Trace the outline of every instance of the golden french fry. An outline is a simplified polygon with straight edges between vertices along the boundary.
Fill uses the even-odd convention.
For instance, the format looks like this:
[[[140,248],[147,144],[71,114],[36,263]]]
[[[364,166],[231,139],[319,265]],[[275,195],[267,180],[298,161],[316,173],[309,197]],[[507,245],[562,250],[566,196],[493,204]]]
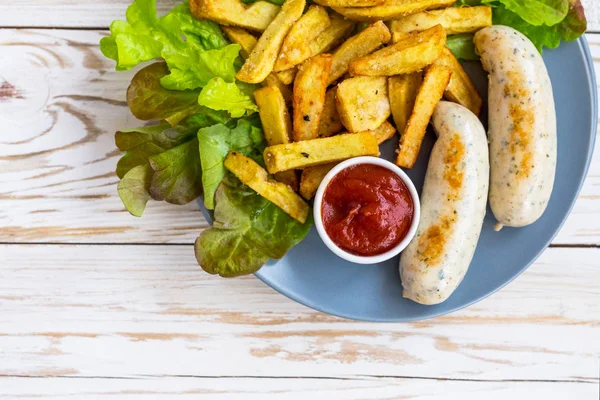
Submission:
[[[247,6],[239,0],[191,0],[189,5],[192,15],[199,19],[209,19],[217,22],[222,25],[230,25],[237,26],[260,32],[264,31],[267,27],[274,19],[280,10],[280,7],[265,1],[258,1],[251,5]]]
[[[472,111],[475,115],[479,115],[481,111],[483,101],[473,82],[460,63],[448,48],[444,48],[441,55],[434,63],[449,67],[452,71],[451,79],[445,92],[444,97],[451,101],[462,105]]]
[[[281,81],[286,85],[288,85],[292,84],[298,71],[297,68],[291,68],[291,69],[284,71],[276,73],[276,74]]]
[[[287,214],[301,223],[305,223],[310,209],[308,205],[292,188],[285,184],[269,179],[267,172],[261,166],[251,159],[236,152],[230,152],[224,162],[225,167],[235,175],[240,181],[254,190],[260,195],[273,203],[280,208]]]
[[[355,23],[344,18],[338,14],[334,13],[330,18],[332,24],[309,44],[312,56],[324,53],[330,50],[343,41],[347,36],[351,34],[355,27]]]
[[[446,35],[444,29],[439,25],[427,30],[408,36],[396,43],[366,56],[356,59],[350,63],[350,67],[349,71],[352,76],[362,75],[371,76],[389,76],[409,73],[421,70],[425,67],[433,63],[439,56],[445,45],[446,39]]]
[[[419,31],[427,29],[439,24],[445,29],[447,35],[475,32],[485,27],[492,25],[492,11],[491,7],[485,6],[478,6],[474,7],[452,7],[441,10],[434,10],[415,14],[391,21],[390,26],[395,42],[413,31]]]
[[[347,72],[351,61],[357,58],[365,56],[371,53],[377,49],[382,45],[388,43],[391,39],[391,33],[383,22],[379,21],[370,25],[361,32],[345,41],[333,54],[333,62],[330,75],[329,82],[331,84]]]
[[[333,9],[340,14],[351,20],[358,21],[372,21],[382,20],[387,21],[396,19],[404,16],[423,11],[446,7],[454,4],[457,0],[387,0],[381,5],[370,7],[334,7]]]
[[[394,121],[399,132],[403,132],[410,116],[413,110],[418,91],[422,83],[423,77],[421,72],[413,72],[415,73],[395,76],[388,78],[388,88],[391,110]]]
[[[270,146],[273,145],[289,143],[291,137],[292,127],[289,113],[283,96],[280,90],[274,86],[268,86],[254,91],[254,97],[259,110],[259,115],[263,128],[266,143]]]
[[[341,82],[338,86],[336,98],[337,102],[337,108],[343,125],[351,132],[357,132],[374,129],[380,126],[391,114],[388,96],[387,78],[383,77],[355,77]]]
[[[445,66],[437,64],[433,64],[426,72],[421,86],[417,95],[413,111],[402,135],[400,141],[396,164],[402,167],[409,168],[413,167],[417,159],[426,130],[436,105],[440,101],[449,82],[452,74],[452,70]]]
[[[323,110],[328,79],[332,61],[331,55],[325,54],[313,57],[306,61],[299,67],[299,71],[295,78],[293,90],[293,140],[297,141],[313,139],[317,137],[322,114]]]
[[[299,192],[301,196],[307,200],[310,200],[315,194],[320,184],[330,170],[334,168],[338,163],[337,161],[332,163],[324,164],[305,168],[302,172],[300,180],[299,188]]]
[[[383,4],[386,0],[314,0],[314,2],[323,6],[334,7],[370,7],[379,5]]]
[[[326,92],[326,94],[318,132],[318,137],[328,137],[343,130],[343,127],[337,110],[336,99],[337,87],[333,87]]]
[[[373,134],[364,132],[362,133],[339,135],[326,138],[315,139],[267,147],[264,152],[264,158],[267,168],[270,173],[275,173],[292,169],[302,169],[307,167],[339,161],[358,156],[379,156],[379,149],[377,140]]]
[[[385,121],[377,128],[366,132],[368,132],[374,136],[379,144],[381,144],[386,141],[392,138],[397,131],[391,123]]]
[[[280,52],[274,67],[274,72],[280,72],[291,68],[301,63],[312,56],[310,46],[310,42],[331,25],[331,21],[325,8],[318,6],[311,6],[307,12],[294,24],[284,41]]]
[[[286,36],[293,25],[301,16],[306,4],[306,0],[288,0],[281,8],[281,10],[259,39],[256,45],[246,61],[236,76],[239,80],[249,83],[260,83],[272,72],[281,46]]]
[[[313,197],[326,174],[339,162],[330,163],[304,168],[301,175],[299,192],[304,198],[308,200]],[[379,144],[380,144],[393,137],[396,132],[396,130],[391,124],[386,121],[378,128],[376,130],[361,132],[373,135]]]
[[[241,49],[240,53],[245,60],[252,51],[256,44],[258,39],[247,31],[241,28],[223,26],[222,29],[231,42],[241,45]],[[270,73],[261,84],[264,86],[277,86],[280,90],[287,104],[291,106],[292,96],[291,90],[280,80],[276,73]]]

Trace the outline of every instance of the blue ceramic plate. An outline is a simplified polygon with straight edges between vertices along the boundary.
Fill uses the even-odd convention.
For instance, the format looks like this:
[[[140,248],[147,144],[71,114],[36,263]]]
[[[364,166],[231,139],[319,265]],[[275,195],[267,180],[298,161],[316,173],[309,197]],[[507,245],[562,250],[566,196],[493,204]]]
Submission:
[[[403,298],[398,266],[400,257],[376,265],[359,265],[348,262],[334,255],[323,243],[314,228],[303,242],[291,250],[283,259],[269,262],[255,275],[281,293],[296,301],[314,309],[337,316],[357,320],[387,322],[414,321],[446,314],[470,305],[497,291],[522,273],[545,249],[559,230],[570,212],[585,178],[592,155],[597,123],[597,97],[592,58],[584,37],[575,42],[563,43],[558,49],[543,52],[553,85],[558,121],[558,161],[555,185],[549,205],[541,219],[531,226],[519,229],[505,228],[500,232],[493,232],[494,218],[489,208],[475,255],[465,278],[454,294],[444,303],[433,306],[424,306]],[[422,186],[429,156],[434,140],[434,134],[429,132],[424,143],[416,166],[407,172],[420,192]],[[486,76],[478,62],[465,66],[482,94],[487,93]],[[382,145],[382,157],[392,160],[398,142]]]

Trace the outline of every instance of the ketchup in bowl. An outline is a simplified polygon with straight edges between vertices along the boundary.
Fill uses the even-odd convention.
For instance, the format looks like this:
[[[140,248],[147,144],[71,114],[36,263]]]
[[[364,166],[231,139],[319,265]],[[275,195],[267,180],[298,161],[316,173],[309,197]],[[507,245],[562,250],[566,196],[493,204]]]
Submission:
[[[349,253],[360,256],[376,256],[387,252],[398,246],[409,233],[415,213],[413,198],[406,184],[398,174],[383,166],[365,163],[345,167],[332,178],[324,190],[321,208],[321,215],[324,228],[330,239],[341,249]]]

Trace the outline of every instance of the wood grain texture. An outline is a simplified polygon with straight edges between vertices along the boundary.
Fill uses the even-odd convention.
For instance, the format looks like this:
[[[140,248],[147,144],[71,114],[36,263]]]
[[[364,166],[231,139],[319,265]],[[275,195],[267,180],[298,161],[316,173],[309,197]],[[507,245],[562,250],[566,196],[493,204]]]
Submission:
[[[201,377],[317,377],[328,378],[401,377],[473,380],[552,380],[597,385],[600,350],[600,249],[550,249],[525,274],[495,295],[463,311],[432,320],[406,324],[372,324],[344,320],[313,311],[278,294],[253,277],[227,280],[209,276],[198,269],[189,246],[0,245],[0,376],[45,377],[113,377],[128,378],[192,376]]]
[[[319,379],[298,379],[282,378],[276,379],[236,378],[214,379],[184,377],[174,378],[144,377],[139,379],[108,380],[90,379],[52,379],[0,378],[0,399],[36,400],[40,398],[49,398],[48,392],[53,400],[70,400],[74,399],[101,400],[127,399],[146,400],[166,399],[183,400],[209,399],[214,400],[238,399],[251,400],[293,400],[309,398],[313,400],[375,400],[379,399],[460,400],[480,400],[484,395],[486,400],[527,399],[562,400],[567,399],[596,400],[597,388],[595,383],[551,382],[474,382],[393,378]],[[531,397],[534,392],[536,397]]]
[[[108,27],[111,22],[116,19],[124,19],[125,11],[132,0],[114,0],[101,2],[93,0],[71,0],[67,1],[55,0],[19,0],[17,8],[11,0],[0,0],[0,27],[53,27],[92,28]],[[596,0],[582,0],[588,20],[588,27],[590,31],[600,31],[600,3]],[[175,5],[181,2],[177,0],[157,0],[159,14],[167,11]]]
[[[120,154],[115,147],[113,137],[115,130],[137,126],[142,123],[132,117],[125,103],[125,91],[134,71],[115,73],[113,62],[102,57],[98,48],[98,41],[106,32],[55,30],[22,30],[0,29],[0,54],[4,60],[0,66],[0,120],[2,127],[0,134],[0,242],[119,243],[192,243],[200,231],[207,226],[195,202],[183,207],[151,202],[142,219],[131,217],[124,209],[117,195],[114,169]],[[596,155],[580,199],[564,228],[556,239],[554,244],[600,244],[600,226],[596,219],[600,212],[600,157]],[[600,35],[588,35],[598,72],[600,72]]]

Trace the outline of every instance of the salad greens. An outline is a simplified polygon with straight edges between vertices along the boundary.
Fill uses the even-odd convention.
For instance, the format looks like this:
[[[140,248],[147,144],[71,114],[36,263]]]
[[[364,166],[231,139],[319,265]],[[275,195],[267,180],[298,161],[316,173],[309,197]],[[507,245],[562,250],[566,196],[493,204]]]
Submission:
[[[140,120],[155,121],[153,125],[118,131],[115,135],[116,145],[124,154],[117,164],[118,193],[127,210],[134,216],[142,216],[149,199],[184,205],[203,195],[206,208],[215,210],[215,225],[203,232],[196,244],[196,253],[205,271],[226,276],[234,276],[256,271],[270,258],[280,258],[292,247],[305,237],[312,223],[301,224],[228,174],[223,163],[229,151],[236,150],[263,165],[264,137],[253,94],[257,86],[238,81],[234,78],[242,64],[239,45],[229,43],[217,23],[193,18],[187,3],[179,4],[163,17],[156,16],[155,0],[135,0],[126,12],[126,21],[114,21],[110,27],[111,35],[102,39],[100,44],[103,55],[116,61],[116,70],[128,70],[141,63],[157,59],[161,61],[147,65],[135,74],[127,91],[127,102],[133,115]]]
[[[206,272],[226,277],[232,277],[256,272],[269,258],[280,259],[289,249],[302,241],[310,229],[312,222],[309,218],[306,223],[301,224],[286,214],[282,210],[241,183],[229,173],[216,192],[216,204],[213,227],[200,234],[195,243],[195,251],[198,262]]]
[[[562,40],[570,41],[576,39],[586,31],[587,23],[580,0],[529,0],[525,1],[513,0],[460,0],[454,5],[463,6],[487,5],[493,7],[493,23],[497,25],[504,25],[512,27],[527,36],[541,52],[545,48],[557,48]],[[472,35],[465,34],[448,36],[448,46],[457,58],[465,60],[478,60],[472,41]]]

